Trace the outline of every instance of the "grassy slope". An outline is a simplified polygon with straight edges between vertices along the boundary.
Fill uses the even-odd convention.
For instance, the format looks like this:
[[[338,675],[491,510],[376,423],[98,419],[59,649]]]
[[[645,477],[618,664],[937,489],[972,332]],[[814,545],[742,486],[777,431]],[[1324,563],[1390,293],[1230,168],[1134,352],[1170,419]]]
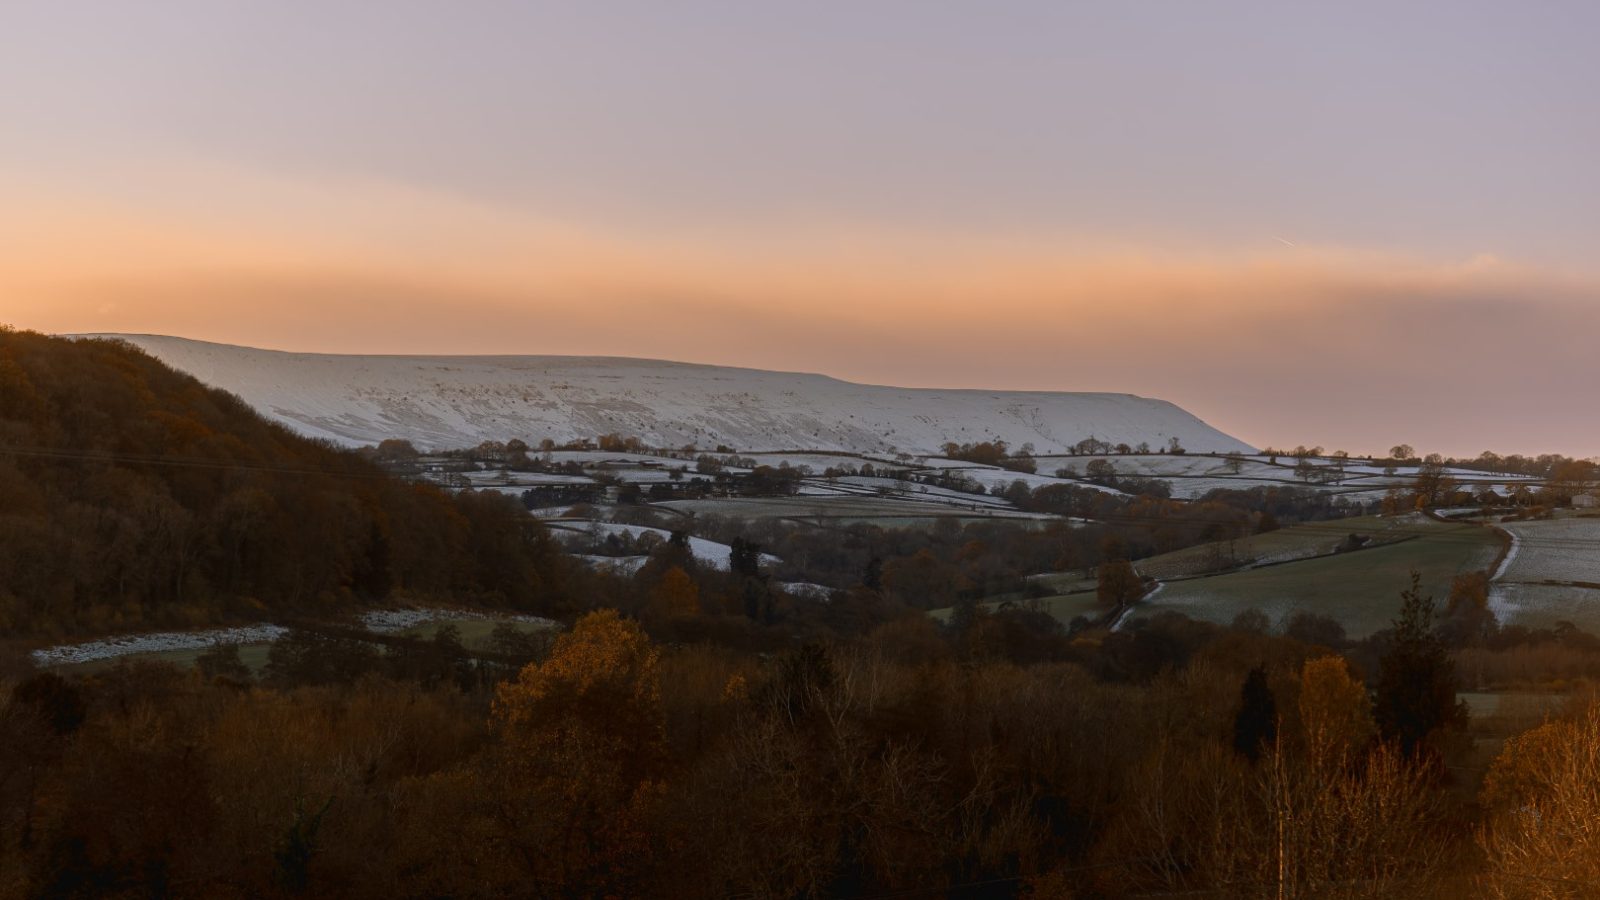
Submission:
[[[1490,530],[1471,524],[1445,524],[1411,518],[1406,530],[1420,534],[1416,539],[1345,554],[1167,584],[1159,595],[1141,608],[1144,615],[1168,608],[1211,621],[1227,622],[1246,609],[1257,608],[1276,620],[1302,610],[1329,616],[1341,622],[1353,637],[1360,637],[1387,626],[1400,607],[1399,593],[1407,587],[1413,569],[1421,575],[1423,590],[1442,603],[1456,575],[1491,565],[1499,550],[1498,540]]]

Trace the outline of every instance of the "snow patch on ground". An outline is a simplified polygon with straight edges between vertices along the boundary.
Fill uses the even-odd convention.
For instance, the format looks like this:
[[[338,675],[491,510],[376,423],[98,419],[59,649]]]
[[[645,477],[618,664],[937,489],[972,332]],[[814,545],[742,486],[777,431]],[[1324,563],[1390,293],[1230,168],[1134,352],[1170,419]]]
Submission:
[[[1600,519],[1565,516],[1551,519],[1501,523],[1497,526],[1513,537],[1513,547],[1495,577],[1508,582],[1537,582],[1548,581],[1600,583],[1600,553],[1595,550],[1600,544]]]
[[[1505,575],[1517,557],[1521,547],[1521,541],[1518,535],[1514,530],[1502,528],[1501,530],[1510,536],[1510,546],[1506,555],[1491,577],[1491,581],[1498,581]]]
[[[35,650],[32,656],[38,666],[50,666],[82,663],[136,654],[205,649],[220,644],[238,644],[272,642],[286,633],[287,629],[274,625],[257,625],[193,632],[170,632],[120,636],[82,643],[57,646]]]
[[[1503,624],[1510,623],[1523,610],[1523,604],[1519,602],[1521,591],[1518,585],[1498,584],[1492,584],[1488,596],[1488,607],[1498,621]]]
[[[588,565],[598,570],[608,570],[617,574],[630,577],[638,572],[648,560],[649,556],[612,557],[596,555],[577,555],[576,557]]]
[[[289,629],[278,625],[261,624],[256,625],[186,632],[167,632],[116,636],[82,643],[61,645],[35,650],[32,654],[35,664],[42,667],[85,663],[133,655],[206,649],[217,645],[271,643],[285,635]],[[371,611],[360,616],[362,626],[376,633],[400,632],[431,621],[473,619],[509,621],[549,628],[560,628],[560,622],[536,616],[472,610],[422,608]]]
[[[545,628],[560,628],[560,623],[547,618],[531,615],[481,611],[431,608],[417,608],[372,611],[361,615],[361,623],[367,630],[377,633],[399,633],[430,622],[442,620],[490,620],[514,622]]]
[[[821,584],[802,582],[779,582],[776,586],[784,591],[793,595],[809,599],[824,601],[828,600],[836,590]]]
[[[556,531],[581,531],[600,536],[615,534],[636,539],[646,533],[657,535],[664,541],[670,539],[672,533],[661,528],[613,523],[592,522],[585,524],[571,523],[571,527],[561,526],[552,526]],[[692,536],[688,540],[691,554],[697,562],[724,571],[730,569],[732,548],[728,545]],[[762,554],[761,563],[774,564],[782,561],[770,554]],[[597,557],[604,560],[609,557]]]
[[[1164,590],[1167,583],[1158,581],[1154,587],[1137,601],[1128,605],[1117,618],[1110,628],[1112,632],[1119,631],[1129,619],[1134,612],[1138,604],[1146,602],[1154,598]]]

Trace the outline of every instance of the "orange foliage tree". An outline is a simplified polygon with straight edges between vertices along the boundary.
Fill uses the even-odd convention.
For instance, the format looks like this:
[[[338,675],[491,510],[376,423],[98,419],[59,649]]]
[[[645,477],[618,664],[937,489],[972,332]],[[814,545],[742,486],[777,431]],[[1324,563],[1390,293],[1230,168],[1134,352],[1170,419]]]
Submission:
[[[1509,741],[1486,777],[1481,798],[1490,818],[1479,839],[1488,863],[1484,887],[1486,896],[1541,898],[1591,896],[1600,886],[1600,835],[1595,826],[1600,820],[1600,705],[1591,704],[1573,719],[1550,722]]]
[[[548,660],[525,667],[517,680],[499,686],[493,708],[493,724],[502,741],[497,783],[491,786],[512,818],[512,839],[525,846],[530,878],[554,889],[604,895],[626,895],[650,862],[651,841],[646,821],[662,792],[665,745],[658,653],[636,622],[624,620],[613,610],[601,610],[578,620],[572,631],[558,639]]]
[[[1335,766],[1359,757],[1376,734],[1371,714],[1371,703],[1363,684],[1352,676],[1345,660],[1338,656],[1327,656],[1307,661],[1302,668],[1299,707],[1308,761],[1316,767]]]

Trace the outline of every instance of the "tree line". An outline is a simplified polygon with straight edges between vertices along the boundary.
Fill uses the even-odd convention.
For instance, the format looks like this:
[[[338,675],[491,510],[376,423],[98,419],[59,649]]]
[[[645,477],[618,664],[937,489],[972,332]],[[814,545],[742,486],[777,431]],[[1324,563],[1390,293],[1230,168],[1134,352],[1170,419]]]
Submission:
[[[1511,742],[1485,772],[1468,775],[1451,666],[1428,622],[1431,602],[1409,595],[1387,649],[1370,672],[1328,649],[1289,638],[1161,616],[1127,631],[1069,638],[1013,609],[973,614],[943,627],[920,615],[897,616],[851,637],[801,641],[763,653],[669,640],[645,621],[605,610],[588,614],[553,641],[504,645],[526,665],[464,668],[450,638],[384,653],[304,636],[255,674],[218,653],[197,671],[135,662],[81,678],[20,672],[0,685],[0,896],[770,897],[891,895],[1100,898],[1193,892],[1242,897],[1579,896],[1600,877],[1593,821],[1600,734],[1592,708],[1578,708]]]

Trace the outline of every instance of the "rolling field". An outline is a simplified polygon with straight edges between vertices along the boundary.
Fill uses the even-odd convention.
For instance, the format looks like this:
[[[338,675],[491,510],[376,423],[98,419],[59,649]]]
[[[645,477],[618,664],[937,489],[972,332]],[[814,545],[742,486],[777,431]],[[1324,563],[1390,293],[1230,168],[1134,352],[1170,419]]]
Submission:
[[[1332,553],[1352,533],[1364,535],[1379,544],[1405,539],[1430,526],[1427,520],[1413,517],[1387,518],[1368,516],[1295,525],[1262,534],[1247,536],[1232,542],[1221,542],[1199,545],[1142,560],[1136,565],[1140,572],[1163,580],[1190,577],[1214,571],[1218,561],[1232,557],[1252,566],[1289,562]]]
[[[1340,622],[1352,637],[1361,637],[1388,626],[1400,606],[1400,592],[1408,587],[1412,570],[1419,572],[1423,591],[1443,604],[1455,576],[1491,565],[1500,551],[1500,542],[1491,530],[1472,524],[1443,523],[1407,517],[1409,539],[1353,552],[1213,576],[1166,582],[1161,593],[1135,610],[1139,616],[1170,609],[1198,618],[1226,624],[1246,609],[1258,609],[1277,622],[1301,610],[1328,616]]]
[[[1281,563],[1329,554],[1352,533],[1362,534],[1381,544],[1406,539],[1419,532],[1425,533],[1436,524],[1419,517],[1387,518],[1369,516],[1296,525],[1265,533],[1243,537],[1231,542],[1216,542],[1194,546],[1136,561],[1139,573],[1163,580],[1195,577],[1217,570],[1220,563],[1231,557],[1244,566],[1259,566]],[[1062,593],[1094,587],[1094,579],[1080,571],[1035,575],[1034,580]]]

